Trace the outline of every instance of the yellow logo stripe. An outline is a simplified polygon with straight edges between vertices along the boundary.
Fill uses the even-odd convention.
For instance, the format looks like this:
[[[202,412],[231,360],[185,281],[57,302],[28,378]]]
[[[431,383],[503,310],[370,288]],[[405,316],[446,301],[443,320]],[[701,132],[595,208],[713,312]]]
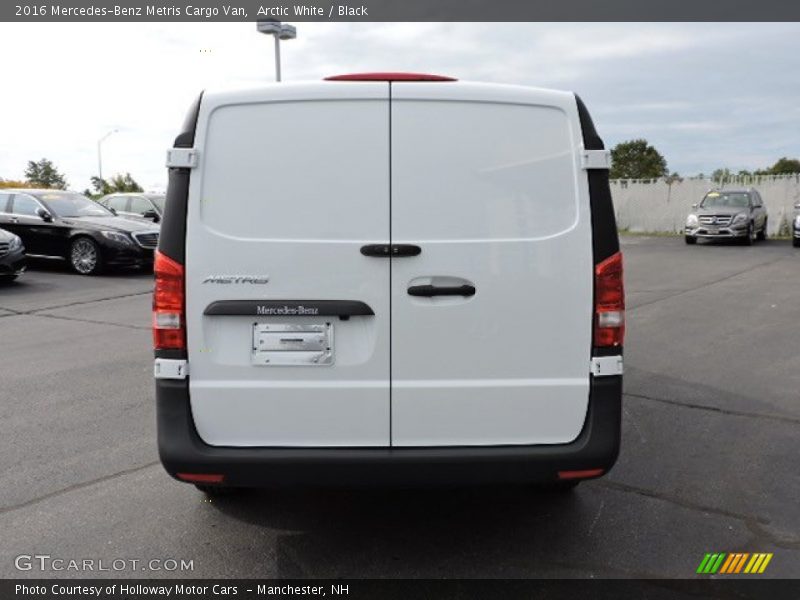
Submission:
[[[745,568],[744,573],[748,574],[750,573],[754,573],[759,563],[763,560],[764,554],[759,553],[755,553],[750,560]]]
[[[758,573],[763,573],[773,556],[773,553],[768,553],[759,568]]]

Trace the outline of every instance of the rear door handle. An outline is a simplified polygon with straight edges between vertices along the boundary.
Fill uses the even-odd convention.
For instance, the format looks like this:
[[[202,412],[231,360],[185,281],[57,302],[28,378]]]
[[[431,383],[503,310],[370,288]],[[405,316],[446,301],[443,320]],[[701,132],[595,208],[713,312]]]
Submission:
[[[377,257],[401,257],[416,256],[421,253],[421,247],[411,244],[369,244],[361,247],[360,251],[364,256]]]
[[[474,286],[465,284],[458,286],[445,286],[423,285],[412,286],[408,288],[408,294],[412,296],[424,297],[443,296],[463,296],[467,297],[475,295],[476,290]]]

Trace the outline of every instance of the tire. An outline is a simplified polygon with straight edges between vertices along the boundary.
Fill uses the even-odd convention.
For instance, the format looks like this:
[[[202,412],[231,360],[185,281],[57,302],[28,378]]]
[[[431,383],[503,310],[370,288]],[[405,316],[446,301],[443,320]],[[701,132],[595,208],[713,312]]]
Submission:
[[[99,246],[89,237],[82,236],[74,239],[70,246],[70,251],[68,259],[71,267],[76,273],[89,276],[98,274],[102,272],[103,266],[102,255]]]
[[[689,235],[685,236],[685,243],[688,245],[695,245],[697,242],[697,238],[693,236],[687,236]]]
[[[0,276],[0,283],[7,284],[11,283],[12,282],[17,279],[18,275],[19,274],[9,274],[11,275],[6,275]]]
[[[761,231],[756,236],[757,240],[761,241],[765,241],[767,238],[767,220],[765,219],[763,227]]]
[[[800,247],[800,238],[793,237],[792,243],[793,247]]]
[[[747,230],[747,236],[743,239],[742,243],[747,246],[752,246],[754,241],[754,226],[751,222]]]
[[[562,480],[558,481],[548,482],[537,485],[537,489],[543,492],[550,493],[567,494],[573,491],[579,484],[581,480]]]
[[[241,492],[241,488],[216,485],[211,485],[195,484],[195,487],[200,491],[211,497],[218,497],[235,495]]]

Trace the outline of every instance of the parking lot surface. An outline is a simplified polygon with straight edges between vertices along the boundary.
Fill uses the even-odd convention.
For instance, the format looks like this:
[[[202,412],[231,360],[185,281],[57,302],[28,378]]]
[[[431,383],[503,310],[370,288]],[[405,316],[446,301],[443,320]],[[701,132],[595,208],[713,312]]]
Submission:
[[[0,577],[79,577],[692,577],[705,552],[774,552],[765,577],[800,577],[800,348],[798,344],[800,253],[786,241],[770,241],[750,247],[722,245],[685,246],[681,238],[625,237],[623,243],[628,304],[622,453],[608,477],[584,483],[566,497],[520,488],[262,491],[211,501],[190,486],[173,481],[163,471],[157,459],[149,315],[151,275],[135,271],[85,279],[55,267],[37,265],[14,284],[0,288]],[[134,570],[96,572],[16,570],[13,559],[20,554],[43,554],[66,559],[171,559],[193,561],[192,571]]]

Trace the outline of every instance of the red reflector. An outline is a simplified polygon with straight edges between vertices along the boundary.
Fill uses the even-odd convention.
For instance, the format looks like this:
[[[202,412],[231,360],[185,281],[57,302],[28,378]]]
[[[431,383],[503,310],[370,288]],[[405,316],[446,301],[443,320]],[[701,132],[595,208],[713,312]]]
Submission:
[[[156,251],[154,268],[155,280],[153,298],[153,337],[155,349],[185,349],[184,280],[184,266],[158,251]]]
[[[445,76],[430,74],[395,72],[378,72],[374,73],[359,73],[330,76],[325,78],[326,81],[456,81],[455,78]]]
[[[183,473],[177,473],[176,476],[183,481],[194,483],[222,483],[224,480],[224,475],[220,474],[205,474]]]
[[[621,252],[617,252],[600,263],[595,268],[595,306],[594,345],[598,347],[617,347],[623,344],[625,328],[624,317],[625,310],[623,278],[623,261]]]
[[[582,479],[596,477],[602,475],[604,470],[599,468],[597,469],[580,470],[560,471],[558,473],[558,477],[563,480],[574,479]]]

